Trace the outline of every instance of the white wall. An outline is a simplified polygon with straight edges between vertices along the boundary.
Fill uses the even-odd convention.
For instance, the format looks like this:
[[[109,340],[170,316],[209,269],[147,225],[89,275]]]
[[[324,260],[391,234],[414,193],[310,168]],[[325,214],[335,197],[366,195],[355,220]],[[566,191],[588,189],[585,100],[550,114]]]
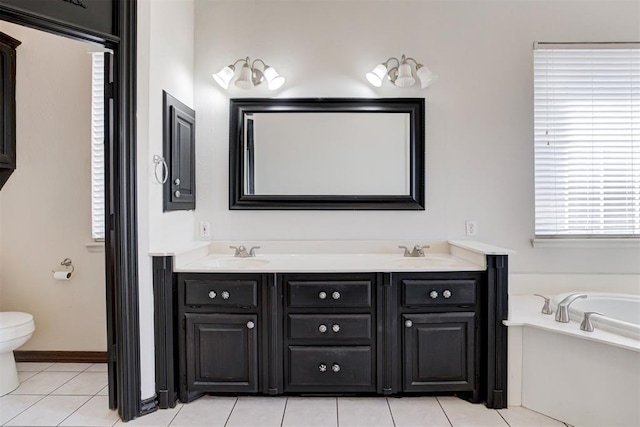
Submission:
[[[534,41],[627,41],[640,39],[640,4],[636,1],[403,1],[196,1],[195,28],[195,104],[198,115],[197,142],[198,209],[195,220],[209,220],[214,240],[390,239],[435,240],[464,238],[464,219],[478,221],[478,240],[517,250],[509,263],[512,273],[640,273],[640,247],[603,249],[531,248],[534,227],[532,46]],[[228,211],[228,97],[427,97],[426,211],[422,212],[331,211]],[[262,58],[287,78],[287,83],[275,93],[262,89],[248,92],[232,87],[224,92],[210,77],[223,66],[243,56]],[[441,76],[427,91],[418,88],[400,89],[387,84],[378,90],[369,85],[363,75],[381,61],[404,53],[420,60]]]
[[[104,251],[90,253],[85,244],[91,242],[90,153],[91,57],[88,53],[93,48],[86,44],[2,22],[0,30],[21,41],[17,51],[16,115],[17,119],[17,168],[0,193],[0,311],[26,311],[35,317],[36,332],[22,350],[83,351],[106,351],[106,317]],[[51,269],[60,268],[60,262],[67,257],[73,260],[75,273],[71,281],[53,281]]]
[[[162,213],[162,186],[154,179],[154,166],[152,159],[154,154],[163,155],[162,142],[162,91],[165,90],[187,105],[193,107],[193,63],[194,5],[193,0],[138,0],[138,97],[137,122],[138,130],[137,171],[139,247],[140,345],[142,394],[143,400],[155,394],[154,379],[153,297],[151,261],[149,253],[175,249],[193,241],[195,233],[194,213],[185,211]]]

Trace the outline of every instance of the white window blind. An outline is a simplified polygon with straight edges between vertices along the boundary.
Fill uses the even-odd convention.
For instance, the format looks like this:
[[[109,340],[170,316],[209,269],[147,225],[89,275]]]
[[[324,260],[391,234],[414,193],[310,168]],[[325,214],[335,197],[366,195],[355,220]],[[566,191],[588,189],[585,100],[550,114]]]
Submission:
[[[535,237],[631,237],[640,235],[640,51],[635,44],[633,48],[539,48],[534,51],[534,121],[535,143]]]
[[[92,213],[92,236],[94,240],[104,240],[105,236],[105,169],[104,165],[105,161],[104,152],[104,53],[92,53],[92,90],[91,113],[91,177],[92,183],[91,187]]]

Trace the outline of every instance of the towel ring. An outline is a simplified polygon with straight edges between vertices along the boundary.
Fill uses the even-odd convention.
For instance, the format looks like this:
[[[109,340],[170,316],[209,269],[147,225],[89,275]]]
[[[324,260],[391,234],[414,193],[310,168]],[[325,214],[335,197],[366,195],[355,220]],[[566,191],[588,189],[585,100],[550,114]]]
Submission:
[[[157,181],[161,184],[165,184],[168,178],[169,173],[167,164],[164,158],[158,155],[153,155],[153,161],[155,165],[154,174]],[[161,174],[162,178],[159,178],[158,173],[158,165],[162,165]]]

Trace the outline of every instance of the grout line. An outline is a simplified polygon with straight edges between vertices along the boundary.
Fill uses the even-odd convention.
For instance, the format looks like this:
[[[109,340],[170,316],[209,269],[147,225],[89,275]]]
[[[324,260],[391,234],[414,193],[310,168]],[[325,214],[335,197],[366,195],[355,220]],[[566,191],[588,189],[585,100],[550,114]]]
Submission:
[[[336,404],[336,422],[337,422],[336,426],[339,427],[339,412],[338,399],[337,397],[335,398]]]
[[[387,398],[385,398],[387,405],[388,408],[391,416],[392,422],[394,427],[396,427],[395,419],[394,418],[393,413],[390,406],[389,399]]]
[[[436,400],[441,408],[451,427],[453,427],[453,424],[450,419],[446,411],[442,405],[438,397],[436,395]]]
[[[180,408],[176,411],[176,414],[172,417],[171,421],[167,424],[167,427],[170,427],[173,422],[174,422],[178,415],[184,407],[184,404],[181,404]],[[158,408],[158,410],[163,410],[159,408]]]
[[[85,402],[73,411],[61,421],[56,425],[59,426],[66,420],[79,410],[81,408],[87,404],[93,397],[91,396],[82,396],[85,397],[89,397]]]
[[[286,412],[286,410],[288,402],[288,397],[286,397],[285,404],[283,410],[282,418],[281,420],[280,427],[282,427],[283,426]]]
[[[236,397],[236,399],[232,408],[225,422],[224,426],[226,427],[238,401],[238,397]]]
[[[10,419],[6,421],[7,422],[2,425],[4,426],[6,425],[14,419],[26,411],[39,402],[46,397],[48,396],[46,395],[41,395],[41,398],[37,400],[27,407]],[[5,396],[8,396],[12,394],[9,394]],[[20,395],[15,395],[18,396]]]
[[[504,421],[507,425],[507,426],[511,427],[507,420],[505,418],[500,412],[499,410],[495,409],[495,412],[498,413],[498,414]]]

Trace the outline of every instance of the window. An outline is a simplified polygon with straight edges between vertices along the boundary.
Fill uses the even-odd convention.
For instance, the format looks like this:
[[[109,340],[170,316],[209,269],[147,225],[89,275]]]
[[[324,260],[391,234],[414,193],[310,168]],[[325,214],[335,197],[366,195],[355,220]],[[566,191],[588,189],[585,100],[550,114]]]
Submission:
[[[105,237],[105,169],[104,165],[105,161],[104,152],[104,53],[99,52],[97,53],[92,53],[92,90],[91,113],[91,181],[92,225],[92,238],[97,241],[102,241]]]
[[[561,237],[584,238],[640,237],[640,46],[636,44],[556,45],[539,43],[534,51],[534,122],[535,144],[535,234],[537,238]]]

